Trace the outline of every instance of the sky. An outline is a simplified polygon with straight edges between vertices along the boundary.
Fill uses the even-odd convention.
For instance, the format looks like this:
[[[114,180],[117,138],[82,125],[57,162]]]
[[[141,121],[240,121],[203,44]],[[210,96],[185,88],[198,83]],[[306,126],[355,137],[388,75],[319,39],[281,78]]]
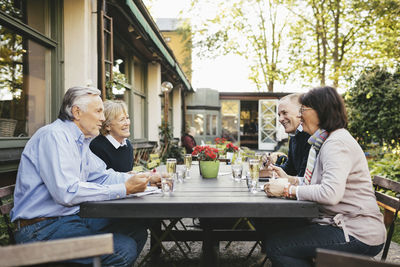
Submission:
[[[209,88],[216,89],[223,92],[255,92],[256,88],[248,79],[248,71],[245,60],[238,56],[234,55],[223,56],[212,59],[199,59],[194,52],[192,55],[192,84],[193,88]],[[189,8],[190,0],[145,0],[144,3],[146,4],[150,3],[150,13],[156,21],[157,18],[180,18],[179,11]],[[207,17],[209,14],[205,14]]]

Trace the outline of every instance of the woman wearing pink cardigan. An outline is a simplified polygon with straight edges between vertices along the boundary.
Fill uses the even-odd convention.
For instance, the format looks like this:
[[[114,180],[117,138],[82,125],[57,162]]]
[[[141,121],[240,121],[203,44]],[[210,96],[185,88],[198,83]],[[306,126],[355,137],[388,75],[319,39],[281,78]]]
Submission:
[[[295,225],[277,232],[267,237],[266,244],[266,252],[271,261],[273,267],[282,266],[312,266],[312,260],[315,256],[317,248],[329,249],[371,256],[377,255],[382,248],[385,240],[386,231],[383,222],[383,217],[378,208],[366,159],[362,150],[357,142],[345,128],[347,124],[347,117],[343,100],[333,87],[319,87],[311,90],[301,96],[299,100],[301,105],[299,112],[304,131],[311,135],[309,142],[312,146],[310,150],[304,177],[294,177],[287,175],[280,167],[270,166],[280,178],[288,178],[289,183],[269,183],[265,185],[264,190],[268,196],[283,197],[292,199],[313,201],[319,204],[319,217],[304,225]]]

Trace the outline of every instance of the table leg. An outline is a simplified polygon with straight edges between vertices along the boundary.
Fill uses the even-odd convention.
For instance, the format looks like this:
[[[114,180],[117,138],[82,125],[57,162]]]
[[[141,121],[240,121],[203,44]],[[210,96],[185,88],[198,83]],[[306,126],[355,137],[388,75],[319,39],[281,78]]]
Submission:
[[[219,240],[215,240],[213,236],[212,230],[213,230],[210,226],[206,225],[203,230],[204,234],[203,235],[204,237],[202,246],[201,265],[202,266],[219,266]]]
[[[154,236],[161,236],[161,220],[157,220],[154,224],[151,230],[152,231],[153,231],[155,235],[152,234],[151,236],[150,245],[151,246],[150,250],[153,251],[153,252],[151,256],[152,261],[153,261],[157,262],[160,258],[161,252],[161,246],[157,245],[158,243],[158,242]]]

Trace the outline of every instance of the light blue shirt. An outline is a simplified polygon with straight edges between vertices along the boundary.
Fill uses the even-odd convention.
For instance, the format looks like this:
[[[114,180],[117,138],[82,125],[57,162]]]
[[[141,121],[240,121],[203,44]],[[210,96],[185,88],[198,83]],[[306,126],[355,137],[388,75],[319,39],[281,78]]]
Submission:
[[[51,217],[71,215],[79,212],[79,203],[90,201],[97,201],[121,198],[126,197],[126,188],[124,183],[130,174],[116,172],[111,169],[106,170],[106,164],[89,150],[90,138],[86,138],[76,124],[71,121],[64,121],[57,119],[56,121],[39,129],[27,143],[21,157],[14,195],[14,207],[11,212],[12,221],[22,218],[27,219],[43,217]]]

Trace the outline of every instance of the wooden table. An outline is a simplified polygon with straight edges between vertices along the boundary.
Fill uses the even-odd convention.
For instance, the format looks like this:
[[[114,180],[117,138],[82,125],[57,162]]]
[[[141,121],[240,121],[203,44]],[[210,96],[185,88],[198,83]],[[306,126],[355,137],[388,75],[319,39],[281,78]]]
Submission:
[[[248,192],[246,181],[235,182],[232,178],[230,171],[230,166],[221,164],[218,179],[202,179],[199,174],[198,165],[193,165],[191,171],[191,179],[186,180],[182,183],[175,183],[175,190],[169,197],[161,194],[156,194],[110,201],[90,202],[81,204],[80,213],[82,217],[134,218],[153,218],[157,219],[174,218],[240,218],[244,217],[251,218],[310,218],[318,216],[317,206],[314,202],[290,200],[275,198],[268,198],[261,189],[255,194]],[[219,231],[217,236],[211,229],[204,229],[204,232],[190,233],[186,231],[174,234],[178,240],[203,240],[203,254],[208,254],[218,240],[254,240],[255,235],[244,234],[236,239],[232,239],[232,234],[228,231]],[[209,255],[203,257],[212,261],[217,260]],[[159,171],[163,171],[166,167],[160,167]]]

